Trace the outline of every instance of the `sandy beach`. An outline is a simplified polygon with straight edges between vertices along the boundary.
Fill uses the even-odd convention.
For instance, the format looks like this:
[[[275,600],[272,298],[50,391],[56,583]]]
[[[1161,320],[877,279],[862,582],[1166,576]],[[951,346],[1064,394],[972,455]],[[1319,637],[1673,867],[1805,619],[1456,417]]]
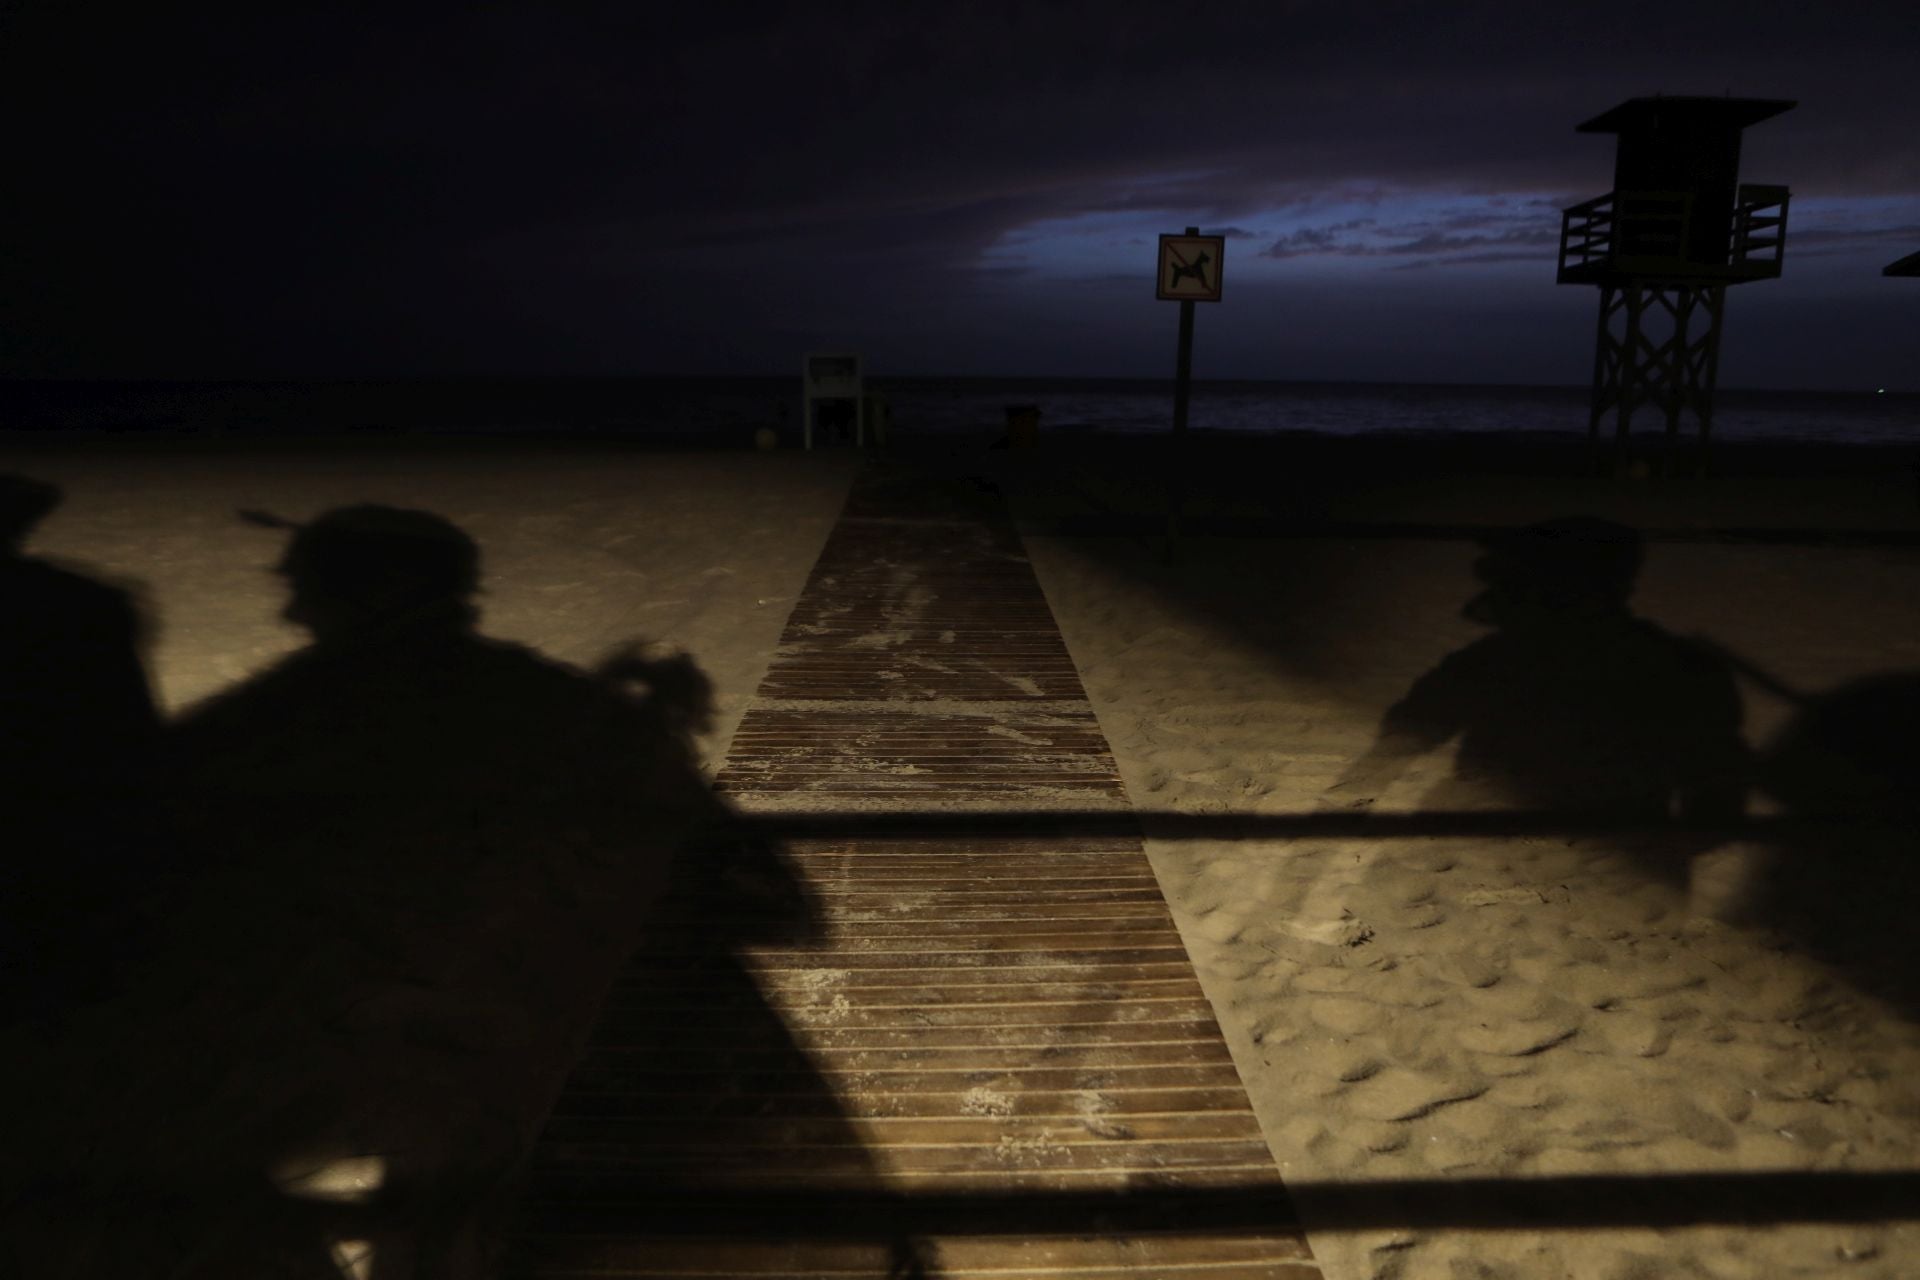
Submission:
[[[1546,833],[1518,839],[1152,841],[1148,845],[1282,1166],[1294,1182],[1660,1172],[1912,1169],[1919,1101],[1911,960],[1878,895],[1913,901],[1910,861],[1877,861],[1871,887],[1847,886],[1839,851],[1711,842],[1660,875],[1608,839]],[[1169,568],[1152,539],[1032,537],[1028,545],[1138,807],[1186,813],[1300,813],[1328,807],[1411,814],[1460,798],[1454,740],[1435,746],[1378,787],[1335,789],[1416,680],[1488,632],[1461,610],[1485,586],[1473,573],[1480,545],[1449,537],[1192,538]],[[1792,690],[1813,694],[1916,665],[1915,550],[1673,540],[1649,541],[1629,606],[1673,635],[1709,638]],[[1315,1234],[1312,1196],[1301,1197],[1316,1252],[1331,1277],[1903,1276],[1920,1263],[1912,1224],[1555,1232],[1443,1230]],[[1898,478],[1744,476],[1669,486],[1400,473],[1356,485],[1350,476],[1315,490],[1326,520],[1467,526],[1585,514],[1679,535],[1712,527],[1912,530],[1915,509]],[[1741,675],[1742,737],[1757,749],[1773,742],[1800,708]],[[1756,903],[1785,858],[1833,855],[1833,867],[1796,873],[1810,917],[1794,925]],[[1233,488],[1229,467],[1196,478],[1199,498]],[[1490,784],[1478,804],[1524,808]],[[1893,975],[1908,984],[1898,996],[1869,990]],[[1763,793],[1749,811],[1778,809]]]
[[[1920,1012],[1903,912],[1916,901],[1911,814],[1897,798],[1912,763],[1879,751],[1862,774],[1858,706],[1907,708],[1920,662],[1920,517],[1910,473],[1885,464],[1855,474],[1775,459],[1691,481],[1598,481],[1514,465],[1355,445],[1332,453],[1250,445],[1194,447],[1184,473],[1189,521],[1170,564],[1161,530],[1162,445],[1087,439],[998,452],[972,442],[925,448],[928,464],[991,478],[1005,493],[1148,836],[1148,851],[1328,1280],[1855,1276],[1894,1280],[1920,1273],[1920,1230],[1911,1222],[1589,1229],[1317,1224],[1313,1187],[1399,1180],[1655,1174],[1911,1171],[1920,1166]],[[482,549],[481,632],[583,667],[635,637],[692,655],[715,685],[715,720],[695,745],[708,776],[716,770],[859,464],[854,453],[360,440],[256,445],[235,441],[4,448],[0,468],[59,485],[65,499],[26,550],[129,592],[142,611],[147,670],[163,712],[174,716],[300,648],[273,568],[285,537],[239,519],[242,508],[300,520],[355,501],[430,509],[464,529]],[[1486,534],[1577,515],[1637,534],[1624,600],[1647,661],[1576,649],[1610,671],[1602,703],[1569,695],[1554,650],[1538,651],[1530,688],[1549,732],[1505,726],[1496,768],[1463,760],[1460,747],[1499,716],[1479,686],[1449,685],[1453,719],[1412,716],[1494,626],[1462,612],[1489,589]],[[1675,745],[1680,770],[1724,738],[1746,753],[1719,775],[1687,781],[1737,817],[1879,806],[1881,825],[1831,846],[1803,836],[1669,839],[1586,827],[1525,757],[1566,754],[1617,729]],[[1152,815],[1409,816],[1388,835],[1303,836],[1271,826],[1232,840],[1157,836]],[[1544,814],[1521,836],[1422,831],[1417,818],[1436,811]],[[1677,694],[1641,674],[1671,660],[1700,676]],[[1673,729],[1694,692],[1719,710]]]
[[[716,684],[717,715],[701,745],[710,763],[719,757],[841,503],[857,460],[852,452],[650,451],[456,440],[384,441],[364,437],[270,442],[96,440],[85,450],[0,451],[8,469],[56,483],[67,497],[34,537],[30,551],[78,566],[136,593],[147,613],[150,675],[163,708],[178,712],[303,645],[305,633],[280,617],[285,587],[274,571],[286,535],[246,523],[240,511],[263,511],[299,522],[346,503],[374,502],[435,511],[466,530],[483,548],[482,631],[582,666],[636,637],[693,654]]]

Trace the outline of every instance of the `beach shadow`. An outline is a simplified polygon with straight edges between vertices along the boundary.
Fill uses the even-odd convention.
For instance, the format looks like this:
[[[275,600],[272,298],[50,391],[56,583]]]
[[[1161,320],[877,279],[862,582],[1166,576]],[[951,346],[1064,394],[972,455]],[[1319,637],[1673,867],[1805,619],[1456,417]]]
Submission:
[[[1913,739],[1920,730],[1920,672],[1899,672],[1860,679],[1804,701],[1796,716],[1760,755],[1759,787],[1792,815],[1814,821],[1774,842],[1752,907],[1754,922],[1781,930],[1818,959],[1838,969],[1854,986],[1890,1001],[1911,1017],[1920,1017],[1920,950],[1913,945],[1912,930],[1920,914],[1920,860],[1914,834],[1920,827],[1920,762]]]
[[[0,1271],[19,1276],[484,1276],[496,1274],[539,1135],[628,959],[642,946],[679,955],[655,996],[680,982],[718,1002],[704,1031],[667,1019],[638,1034],[676,1043],[774,1036],[778,1019],[743,978],[700,976],[757,915],[745,880],[764,881],[782,865],[777,847],[728,838],[729,815],[701,775],[691,741],[711,711],[710,683],[692,660],[628,648],[587,673],[475,631],[479,551],[463,531],[432,513],[362,505],[330,512],[294,531],[280,568],[291,590],[285,616],[310,631],[314,643],[185,713],[165,731],[156,777],[180,865],[161,895],[168,934],[129,988],[71,1027],[6,1043],[8,1157],[0,1170]],[[651,1139],[635,1147],[658,1191],[690,1173],[658,1157]]]
[[[57,486],[23,476],[0,473],[0,813],[4,826],[0,863],[0,1028],[22,1020],[57,1022],[74,1008],[110,995],[146,940],[131,907],[142,897],[139,881],[158,870],[156,853],[142,822],[145,774],[159,726],[140,653],[141,617],[129,593],[22,550],[33,529],[62,502]]]
[[[603,1265],[609,1241],[630,1241],[662,1270],[733,1265],[752,1275],[819,1268],[882,1280],[933,1280],[940,1273],[926,1246],[906,1231],[887,1205],[862,1205],[857,1193],[876,1191],[885,1182],[839,1095],[763,992],[762,982],[779,984],[802,1000],[830,991],[835,972],[809,969],[756,973],[746,953],[791,953],[824,941],[824,917],[804,875],[764,832],[736,826],[695,845],[678,863],[661,912],[663,923],[625,968],[541,1140],[516,1221],[517,1246],[504,1272],[513,1279]],[[796,1189],[823,1189],[820,1210],[798,1221],[777,1212]]]
[[[1697,825],[1736,821],[1743,811],[1750,762],[1741,732],[1743,707],[1730,662],[1710,645],[1675,636],[1632,612],[1627,603],[1641,560],[1640,536],[1625,526],[1589,517],[1566,517],[1490,536],[1473,570],[1482,587],[1462,612],[1493,631],[1449,655],[1419,679],[1384,716],[1373,743],[1328,792],[1330,802],[1365,807],[1420,757],[1458,740],[1452,772],[1423,794],[1421,808],[1436,811],[1511,809],[1618,825],[1621,831],[1605,838],[1612,851],[1629,853],[1641,871],[1673,887],[1687,884],[1691,857],[1717,842]]]

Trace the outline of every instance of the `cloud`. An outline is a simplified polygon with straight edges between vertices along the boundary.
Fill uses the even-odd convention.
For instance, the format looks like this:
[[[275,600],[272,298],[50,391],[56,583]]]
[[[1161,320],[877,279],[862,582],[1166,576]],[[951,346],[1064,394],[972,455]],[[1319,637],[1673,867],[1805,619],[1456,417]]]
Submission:
[[[1824,252],[1843,252],[1854,247],[1920,243],[1920,222],[1886,227],[1864,228],[1827,227],[1795,228],[1789,223],[1786,246],[1787,253],[1791,254],[1796,250],[1818,249]]]
[[[1384,269],[1397,271],[1426,269],[1438,266],[1487,265],[1515,262],[1544,263],[1547,268],[1554,267],[1554,260],[1551,255],[1544,257],[1539,253],[1491,251],[1487,252],[1435,258],[1425,258],[1392,264]]]
[[[1550,228],[1512,228],[1496,234],[1484,235],[1453,235],[1437,232],[1427,233],[1406,241],[1380,247],[1377,251],[1384,256],[1450,254],[1465,249],[1491,245],[1558,246],[1558,224]]]
[[[1416,262],[1398,264],[1399,269],[1435,264],[1510,261],[1539,255],[1516,250],[1544,250],[1558,246],[1559,220],[1548,222],[1531,212],[1512,213],[1497,205],[1486,209],[1444,213],[1436,217],[1385,223],[1373,218],[1357,218],[1318,227],[1299,228],[1275,240],[1258,256],[1276,259],[1311,257],[1367,258],[1416,258]]]
[[[1341,233],[1375,227],[1376,218],[1357,218],[1321,227],[1299,228],[1275,240],[1256,256],[1279,259],[1335,253],[1348,256],[1360,256],[1373,252],[1370,248],[1356,241],[1340,239]]]

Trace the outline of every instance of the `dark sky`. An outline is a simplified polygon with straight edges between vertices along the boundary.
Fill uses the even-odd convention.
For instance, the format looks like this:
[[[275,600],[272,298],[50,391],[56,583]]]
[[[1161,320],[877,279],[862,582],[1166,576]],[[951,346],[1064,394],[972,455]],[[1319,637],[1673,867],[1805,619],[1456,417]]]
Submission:
[[[1785,277],[1731,291],[1721,385],[1920,390],[1920,281],[1881,278],[1879,268],[1920,245],[1920,4],[1487,3],[891,3],[488,6],[441,18],[404,4],[370,17],[263,4],[245,19],[182,17],[177,6],[7,5],[0,39],[7,185],[0,197],[0,376],[348,376],[462,373],[786,373],[813,346],[858,348],[874,374],[1170,375],[1177,307],[1153,300],[1154,234],[1193,224],[1228,236],[1224,301],[1199,308],[1195,376],[1582,384],[1590,373],[1597,290],[1553,284],[1560,209],[1611,187],[1613,139],[1573,127],[1623,99],[1657,92],[1797,99],[1798,108],[1748,131],[1741,178],[1793,187]]]

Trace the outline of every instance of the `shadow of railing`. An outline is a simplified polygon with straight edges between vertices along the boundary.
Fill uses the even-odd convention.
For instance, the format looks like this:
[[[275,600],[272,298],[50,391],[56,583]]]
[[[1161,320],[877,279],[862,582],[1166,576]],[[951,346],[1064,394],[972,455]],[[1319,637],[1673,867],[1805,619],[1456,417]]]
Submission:
[[[1317,1237],[1371,1230],[1583,1231],[1628,1227],[1651,1229],[1899,1222],[1920,1218],[1920,1172],[1775,1171],[1314,1182],[1223,1188],[1138,1187],[1121,1190],[1024,1192],[799,1191],[680,1196],[652,1185],[642,1200],[571,1195],[562,1203],[542,1205],[537,1236],[519,1235],[505,1252],[510,1275],[518,1260],[534,1253],[602,1262],[605,1243],[639,1231],[660,1244],[675,1240],[796,1248],[861,1244],[887,1233],[921,1240],[1049,1237],[1244,1240],[1256,1249],[1299,1234],[1303,1215]],[[416,1224],[414,1212],[402,1203],[345,1204],[280,1201],[257,1204],[255,1219],[332,1241],[361,1241]],[[159,1203],[175,1203],[187,1187],[149,1189]],[[123,1206],[131,1188],[122,1186],[100,1210]]]
[[[1316,1234],[1381,1229],[1573,1230],[1915,1220],[1920,1217],[1920,1172],[1781,1172],[1618,1174],[1289,1183],[1243,1188],[1145,1187],[1126,1191],[773,1193],[682,1199],[669,1194],[648,1205],[648,1216],[671,1234],[743,1233],[815,1240],[871,1237],[875,1220],[918,1236],[1186,1232],[1228,1235],[1298,1226],[1288,1202],[1301,1207]],[[632,1206],[577,1201],[543,1214],[543,1226],[590,1234],[630,1220]]]
[[[879,1233],[928,1237],[1173,1233],[1224,1236],[1300,1229],[1302,1216],[1316,1235],[1387,1229],[1576,1230],[1920,1221],[1920,1171],[1799,1171],[1779,1170],[1330,1181],[1275,1181],[1230,1188],[1143,1186],[1118,1190],[984,1191],[782,1191],[679,1194],[648,1180],[641,1199],[614,1173],[600,1190],[573,1189],[562,1199],[531,1198],[542,1236],[605,1236],[643,1228],[649,1235],[799,1241],[872,1240]],[[400,1202],[330,1203],[275,1198],[271,1216],[332,1238],[350,1238],[409,1221],[412,1210]],[[193,1188],[173,1183],[150,1191],[159,1201],[174,1202]],[[117,1204],[140,1192],[124,1184],[111,1190]]]
[[[1417,521],[1309,519],[1279,515],[1197,513],[1182,516],[1182,529],[1196,537],[1404,540],[1480,543],[1509,529],[1511,525]],[[1675,527],[1651,527],[1639,532],[1643,542],[1862,549],[1904,548],[1920,545],[1920,529],[1810,526]],[[1022,532],[1047,536],[1087,537],[1106,536],[1151,536],[1165,527],[1163,514],[1123,511],[1102,503],[1093,512],[1021,519]]]
[[[1514,838],[1683,833],[1725,840],[1775,841],[1782,838],[1887,825],[1888,819],[1790,815],[1760,815],[1731,820],[1675,820],[1651,824],[1644,816],[1554,811],[1423,811],[1388,813],[1338,811],[1270,814],[1209,814],[1162,810],[949,810],[886,811],[882,812],[751,814],[738,818],[745,827],[773,840],[801,839],[1119,838],[1142,835],[1166,841],[1326,838],[1389,839],[1449,837]]]

